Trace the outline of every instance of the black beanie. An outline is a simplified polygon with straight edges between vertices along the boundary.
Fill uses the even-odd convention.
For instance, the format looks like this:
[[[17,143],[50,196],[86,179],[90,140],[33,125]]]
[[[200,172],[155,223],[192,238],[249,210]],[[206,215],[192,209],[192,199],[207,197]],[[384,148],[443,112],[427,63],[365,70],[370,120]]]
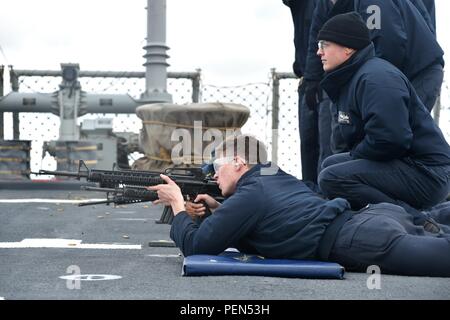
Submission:
[[[324,40],[333,42],[342,45],[342,46],[358,50],[363,48],[370,44],[371,42],[369,30],[362,18],[357,12],[348,12],[350,13],[340,14],[333,17],[327,21],[319,32],[317,40]]]

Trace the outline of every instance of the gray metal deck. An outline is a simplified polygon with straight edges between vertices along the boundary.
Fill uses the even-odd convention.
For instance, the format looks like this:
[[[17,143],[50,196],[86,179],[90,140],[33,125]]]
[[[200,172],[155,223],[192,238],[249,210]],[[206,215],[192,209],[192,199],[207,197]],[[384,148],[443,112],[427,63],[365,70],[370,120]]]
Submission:
[[[135,204],[116,208],[103,205],[80,207],[72,203],[48,203],[43,201],[31,202],[27,199],[75,200],[93,198],[103,198],[104,194],[74,190],[63,190],[60,184],[57,189],[39,187],[34,190],[12,190],[3,183],[0,188],[0,297],[7,300],[24,299],[152,299],[195,299],[206,300],[243,299],[247,300],[336,299],[450,299],[450,279],[440,278],[408,277],[381,275],[381,289],[367,289],[368,274],[346,273],[344,280],[314,280],[245,276],[181,277],[182,258],[177,247],[150,247],[149,241],[169,240],[170,225],[154,223],[161,217],[162,207],[150,204]],[[23,239],[70,239],[60,248],[25,248],[27,244]],[[59,278],[75,274],[78,270],[85,280],[78,282]],[[141,245],[141,249],[119,248],[124,245]],[[55,246],[55,240],[48,240],[47,246]],[[112,275],[121,277],[119,279],[104,280]],[[35,245],[38,240],[27,240],[29,245]],[[100,247],[96,249],[85,248],[88,244]],[[14,199],[19,199],[17,203],[4,203]],[[120,245],[114,250],[113,245]]]

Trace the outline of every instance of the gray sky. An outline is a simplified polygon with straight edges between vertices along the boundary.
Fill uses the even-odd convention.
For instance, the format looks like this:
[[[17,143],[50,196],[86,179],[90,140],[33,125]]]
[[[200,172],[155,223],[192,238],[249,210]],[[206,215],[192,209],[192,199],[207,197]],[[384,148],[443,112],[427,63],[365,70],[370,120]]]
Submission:
[[[0,13],[0,43],[6,56],[0,56],[0,64],[11,64],[20,69],[59,69],[60,62],[78,62],[83,70],[144,70],[143,59],[146,31],[146,0],[79,0],[75,1],[61,0],[9,0],[3,1]],[[290,72],[294,51],[292,40],[293,30],[289,9],[278,0],[167,0],[167,43],[170,48],[169,71],[192,71],[198,68],[202,68],[204,81],[218,85],[230,85],[250,81],[265,81],[271,67]]]
[[[3,0],[0,12],[0,43],[5,55],[0,54],[0,64],[11,64],[18,69],[59,69],[61,62],[78,62],[82,70],[114,70],[143,71],[143,58],[146,33],[146,0],[36,0]],[[279,0],[167,0],[167,43],[170,48],[169,71],[192,71],[199,67],[203,70],[203,83],[219,85],[235,85],[251,82],[266,81],[271,66],[280,71],[290,71],[294,56],[293,37],[293,27],[289,9]],[[446,52],[450,52],[450,42],[443,31],[450,30],[450,20],[444,16],[450,6],[449,0],[436,0],[438,17],[438,39]]]

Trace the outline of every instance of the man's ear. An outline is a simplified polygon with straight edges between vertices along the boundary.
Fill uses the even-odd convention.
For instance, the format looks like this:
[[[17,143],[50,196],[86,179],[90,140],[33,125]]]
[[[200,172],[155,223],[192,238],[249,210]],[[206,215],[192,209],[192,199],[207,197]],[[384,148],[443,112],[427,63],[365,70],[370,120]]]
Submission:
[[[357,51],[354,49],[345,47],[344,50],[345,54],[348,56],[354,55],[353,54]]]

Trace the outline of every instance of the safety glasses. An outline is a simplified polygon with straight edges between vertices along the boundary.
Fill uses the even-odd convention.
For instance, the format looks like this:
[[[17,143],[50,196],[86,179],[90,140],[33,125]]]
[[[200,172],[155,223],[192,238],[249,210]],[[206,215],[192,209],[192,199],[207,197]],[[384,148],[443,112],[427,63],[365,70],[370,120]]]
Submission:
[[[330,45],[330,43],[326,41],[322,40],[321,39],[318,43],[318,49],[323,51],[326,48]]]

